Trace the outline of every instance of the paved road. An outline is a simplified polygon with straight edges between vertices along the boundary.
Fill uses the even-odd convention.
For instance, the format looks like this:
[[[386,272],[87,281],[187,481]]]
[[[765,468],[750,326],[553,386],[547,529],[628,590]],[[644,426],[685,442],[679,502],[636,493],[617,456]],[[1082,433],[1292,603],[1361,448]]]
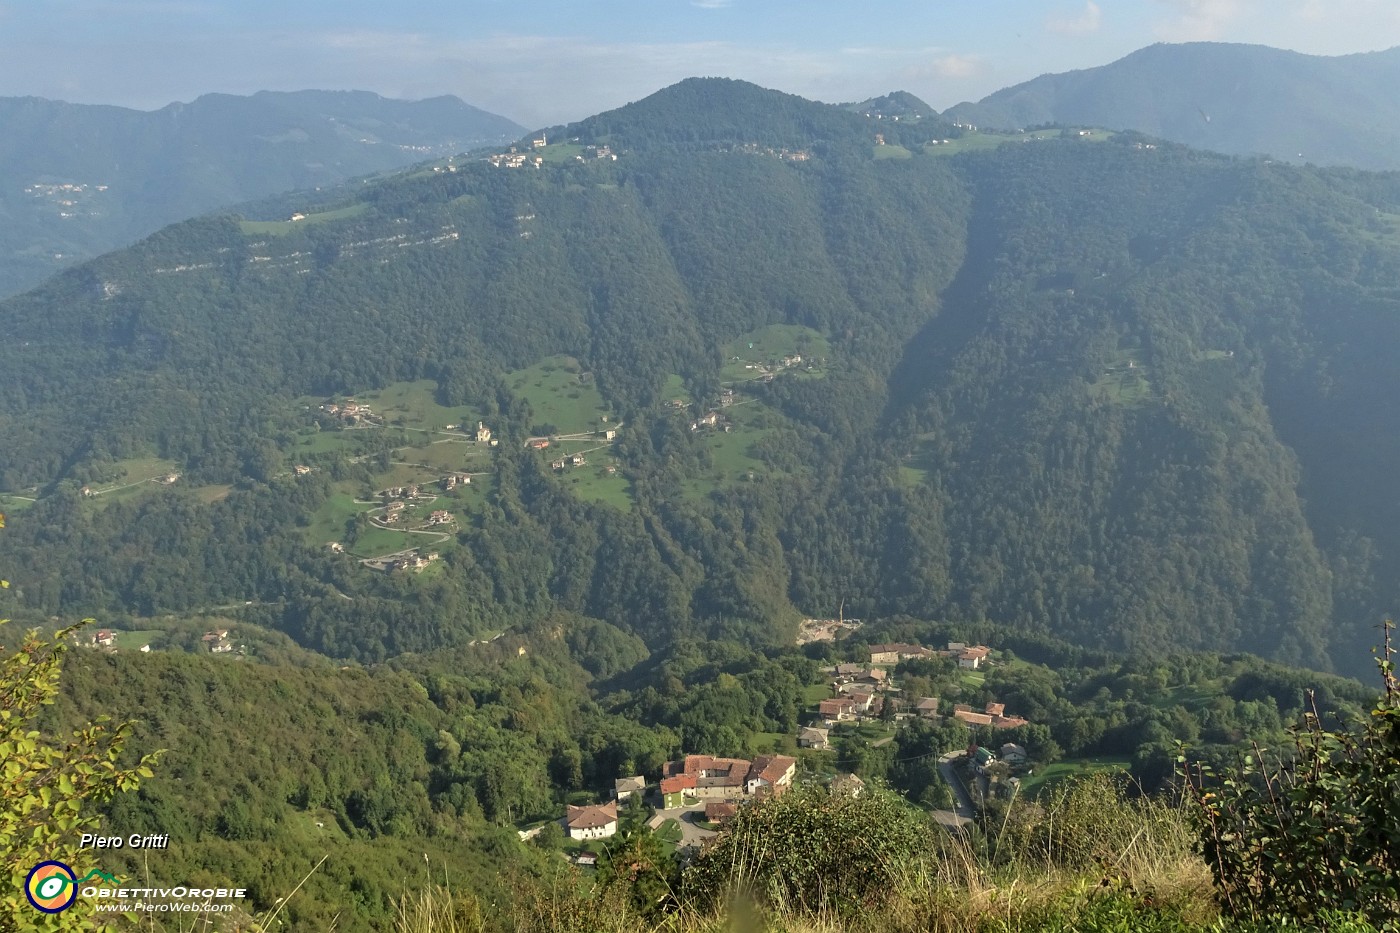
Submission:
[[[942,777],[952,790],[956,804],[955,815],[959,823],[971,821],[975,813],[975,809],[970,795],[960,776],[955,771],[956,763],[965,756],[961,753],[949,753],[939,758],[939,770]]]
[[[716,833],[698,826],[694,821],[704,819],[704,804],[700,803],[687,807],[656,811],[656,815],[648,822],[648,826],[654,830],[668,819],[674,819],[680,824],[682,836],[678,844],[679,847],[693,846],[698,848]]]

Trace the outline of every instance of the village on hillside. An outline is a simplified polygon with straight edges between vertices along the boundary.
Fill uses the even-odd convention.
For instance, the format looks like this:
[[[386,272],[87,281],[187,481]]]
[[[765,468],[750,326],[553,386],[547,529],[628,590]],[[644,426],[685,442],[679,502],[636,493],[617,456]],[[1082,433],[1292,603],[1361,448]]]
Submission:
[[[749,758],[691,754],[666,763],[658,775],[628,775],[617,779],[610,799],[602,803],[570,803],[559,822],[577,863],[591,866],[597,857],[590,843],[616,835],[629,807],[649,807],[647,825],[658,832],[670,829],[669,843],[697,851],[747,804],[804,783],[825,783],[835,792],[860,794],[865,784],[835,754],[841,736],[881,745],[908,724],[957,722],[966,727],[967,746],[938,752],[941,778],[948,786],[954,809],[935,814],[946,826],[961,826],[993,796],[1011,796],[1034,766],[1023,742],[991,738],[1030,724],[1028,719],[1008,711],[1004,703],[993,701],[971,705],[903,690],[896,674],[909,662],[939,662],[955,674],[980,675],[994,659],[989,646],[952,641],[939,649],[911,643],[884,643],[867,646],[865,661],[837,663],[822,670],[821,691],[830,695],[814,700],[796,734],[784,740],[796,754],[771,753]],[[526,839],[539,828],[521,832]]]

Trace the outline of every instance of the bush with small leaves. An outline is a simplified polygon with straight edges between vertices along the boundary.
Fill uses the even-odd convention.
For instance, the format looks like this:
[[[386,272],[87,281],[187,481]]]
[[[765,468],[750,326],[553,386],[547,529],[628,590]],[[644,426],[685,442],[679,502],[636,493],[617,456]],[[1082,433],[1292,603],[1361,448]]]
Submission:
[[[1360,913],[1383,931],[1400,931],[1400,686],[1396,679],[1387,621],[1384,652],[1378,661],[1385,690],[1366,721],[1354,730],[1327,729],[1314,711],[1293,732],[1294,747],[1290,760],[1281,760],[1257,749],[1234,772],[1218,775],[1201,765],[1185,766],[1185,784],[1206,855],[1228,913],[1251,919],[1288,916],[1310,921],[1328,910]]]

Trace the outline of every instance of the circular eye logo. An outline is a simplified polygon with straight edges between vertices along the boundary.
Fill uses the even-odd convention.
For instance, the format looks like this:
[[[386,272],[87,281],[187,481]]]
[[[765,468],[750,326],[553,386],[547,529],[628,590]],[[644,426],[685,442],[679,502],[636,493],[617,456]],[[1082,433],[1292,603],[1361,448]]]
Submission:
[[[76,899],[78,889],[75,875],[70,867],[59,861],[46,861],[35,865],[26,878],[25,893],[31,905],[41,912],[52,914],[59,913],[71,906]]]

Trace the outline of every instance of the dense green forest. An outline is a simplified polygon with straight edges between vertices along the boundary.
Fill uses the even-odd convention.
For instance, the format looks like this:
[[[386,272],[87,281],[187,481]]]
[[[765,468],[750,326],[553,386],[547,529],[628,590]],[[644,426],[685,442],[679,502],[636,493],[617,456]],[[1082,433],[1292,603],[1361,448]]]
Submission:
[[[203,217],[70,271],[0,307],[0,485],[13,520],[0,552],[15,585],[3,598],[15,618],[227,611],[331,656],[369,661],[455,646],[560,610],[604,620],[656,650],[695,636],[785,645],[801,615],[893,616],[1000,625],[1115,650],[1246,650],[1282,661],[1359,672],[1381,616],[1395,604],[1400,521],[1387,481],[1396,425],[1400,180],[1211,156],[1130,135],[1050,138],[945,158],[914,122],[874,143],[871,118],[736,82],[695,80],[551,134],[540,168],[470,167],[397,176],[282,208],[306,213],[306,222]],[[459,468],[475,474],[469,493],[441,494],[453,524],[432,539],[439,559],[423,574],[377,572],[359,561],[429,542],[395,530],[372,506],[419,467],[424,482]],[[528,436],[599,437],[589,475],[522,445]],[[352,395],[398,410],[362,424],[326,416],[319,406]],[[446,428],[481,421],[496,433],[490,449]],[[427,438],[463,442],[452,466]],[[776,324],[792,346],[764,350]]]
[[[950,805],[935,757],[975,742],[1023,742],[1039,766],[1078,770],[1103,760],[1129,769],[1145,789],[1168,782],[1182,742],[1194,761],[1228,763],[1248,739],[1276,749],[1306,707],[1352,719],[1376,694],[1355,682],[1235,656],[1116,657],[1000,628],[960,629],[898,619],[838,643],[758,650],[736,641],[685,641],[651,654],[639,639],[599,620],[557,612],[492,640],[365,667],[338,665],[294,647],[282,636],[242,627],[235,636],[247,651],[223,656],[199,648],[200,620],[167,621],[152,653],[71,648],[64,664],[63,694],[42,725],[55,734],[100,715],[134,720],[131,754],[165,749],[154,777],[102,809],[102,833],[170,833],[170,848],[157,856],[134,851],[112,852],[103,865],[123,877],[155,871],[160,877],[247,884],[254,910],[269,910],[326,856],[283,915],[293,927],[325,926],[338,914],[338,930],[385,929],[404,891],[447,881],[453,889],[471,890],[500,924],[522,878],[548,879],[560,864],[558,834],[523,844],[513,831],[556,818],[566,802],[605,798],[616,777],[640,773],[654,780],[664,762],[686,752],[750,756],[778,749],[798,754],[804,779],[816,782],[839,769],[881,783],[923,808]],[[849,730],[829,750],[795,751],[790,736],[813,715],[813,690],[823,692],[832,662],[865,660],[875,638],[910,638],[935,644],[957,633],[997,645],[997,664],[973,680],[947,660],[909,660],[891,668],[907,697],[929,694],[978,706],[995,699],[1028,718],[1030,724],[1003,731],[956,722],[907,721],[878,745]]]

